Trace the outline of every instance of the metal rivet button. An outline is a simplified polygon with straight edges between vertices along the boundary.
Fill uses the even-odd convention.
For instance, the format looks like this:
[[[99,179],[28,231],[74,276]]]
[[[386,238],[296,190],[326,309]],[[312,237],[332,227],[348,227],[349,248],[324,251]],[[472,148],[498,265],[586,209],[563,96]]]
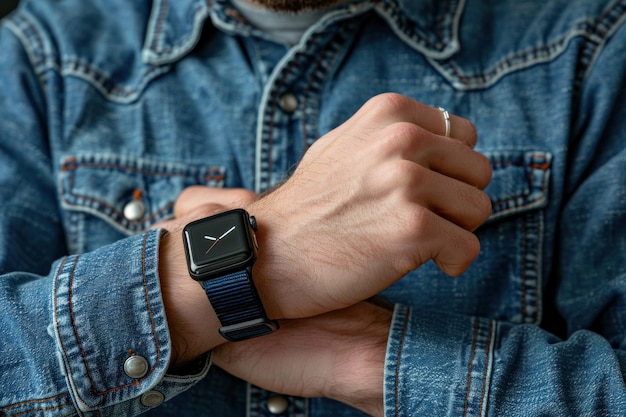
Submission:
[[[123,212],[125,218],[129,221],[135,221],[140,220],[144,216],[145,212],[145,207],[144,203],[140,200],[132,200],[125,205]]]
[[[143,357],[134,355],[126,359],[124,363],[124,372],[130,377],[135,379],[140,378],[146,375],[148,371],[149,367],[147,360]]]
[[[293,94],[289,93],[285,93],[280,99],[280,100],[279,104],[282,110],[287,113],[293,113],[298,107],[299,103],[297,97]]]
[[[144,215],[146,210],[145,205],[142,199],[142,194],[143,194],[141,189],[136,189],[133,194],[133,199],[126,204],[123,211],[124,217],[129,221],[136,221],[141,219]]]
[[[284,414],[287,410],[289,405],[289,401],[285,396],[279,395],[272,395],[267,400],[267,405],[269,412],[275,415]]]
[[[164,402],[165,398],[162,393],[158,391],[153,390],[147,392],[142,395],[141,399],[141,403],[145,406],[150,407],[154,407],[158,406]]]

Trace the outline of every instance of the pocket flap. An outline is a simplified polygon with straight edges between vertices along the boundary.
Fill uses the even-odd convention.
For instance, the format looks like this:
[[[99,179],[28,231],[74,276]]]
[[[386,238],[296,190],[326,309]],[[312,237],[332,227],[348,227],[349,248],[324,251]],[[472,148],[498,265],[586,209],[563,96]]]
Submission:
[[[153,224],[171,217],[175,200],[182,190],[192,185],[223,186],[225,168],[220,166],[197,166],[132,157],[104,154],[71,156],[63,159],[61,167],[60,186],[63,209],[89,213],[106,221],[114,227],[127,234],[133,234],[149,228]],[[125,209],[130,202],[139,204],[130,216]]]
[[[484,153],[491,162],[493,171],[492,180],[485,191],[490,197],[492,204],[492,214],[488,221],[492,221],[506,216],[520,213],[529,210],[545,207],[548,203],[549,183],[552,155],[546,152],[530,151],[498,151]]]

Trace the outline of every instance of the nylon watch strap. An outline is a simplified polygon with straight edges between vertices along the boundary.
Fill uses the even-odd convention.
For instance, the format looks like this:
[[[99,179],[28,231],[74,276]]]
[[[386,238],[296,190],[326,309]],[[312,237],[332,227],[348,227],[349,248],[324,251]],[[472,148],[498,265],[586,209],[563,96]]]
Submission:
[[[224,338],[230,341],[238,341],[269,334],[277,330],[279,326],[276,321],[268,319],[253,282],[250,269],[246,268],[220,277],[208,279],[200,282],[205,291],[222,326],[219,331]]]

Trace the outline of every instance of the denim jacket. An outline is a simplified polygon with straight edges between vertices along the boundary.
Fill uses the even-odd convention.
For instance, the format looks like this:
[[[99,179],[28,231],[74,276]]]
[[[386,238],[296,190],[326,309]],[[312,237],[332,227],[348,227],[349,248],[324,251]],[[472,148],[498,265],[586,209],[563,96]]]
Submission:
[[[383,92],[397,92],[472,120],[480,134],[477,149],[491,160],[494,176],[487,190],[493,205],[492,217],[478,230],[482,253],[465,275],[451,280],[429,262],[381,294],[395,304],[385,364],[384,401],[386,416],[626,416],[626,0],[353,0],[334,7],[293,46],[284,46],[247,24],[227,0],[128,1],[124,0],[27,0],[0,25],[0,416],[128,416],[144,413],[153,416],[357,416],[361,413],[331,400],[286,397],[251,386],[224,373],[204,358],[184,376],[167,374],[171,345],[157,274],[160,233],[149,226],[172,217],[175,198],[188,185],[243,187],[261,192],[284,180],[313,141],[351,116],[368,98]]]

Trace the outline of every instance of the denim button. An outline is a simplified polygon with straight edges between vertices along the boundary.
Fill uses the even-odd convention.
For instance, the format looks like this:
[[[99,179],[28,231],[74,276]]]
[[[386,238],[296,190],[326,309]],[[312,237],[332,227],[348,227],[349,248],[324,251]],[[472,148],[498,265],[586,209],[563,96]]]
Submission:
[[[134,355],[126,359],[124,363],[124,371],[129,377],[137,379],[142,377],[146,375],[148,371],[148,361],[143,357]]]
[[[267,407],[270,413],[277,415],[282,414],[286,412],[289,405],[289,401],[285,396],[279,395],[272,395],[267,400]]]
[[[123,212],[125,218],[130,221],[136,221],[140,219],[144,216],[145,212],[145,207],[144,203],[140,200],[132,200],[125,205]]]
[[[298,100],[295,95],[290,93],[285,93],[280,99],[280,100],[279,104],[282,110],[286,113],[293,113],[297,108],[299,104]]]
[[[158,406],[163,403],[165,399],[164,395],[161,392],[154,390],[146,392],[142,395],[141,399],[141,403],[145,406],[150,407],[154,407]]]

